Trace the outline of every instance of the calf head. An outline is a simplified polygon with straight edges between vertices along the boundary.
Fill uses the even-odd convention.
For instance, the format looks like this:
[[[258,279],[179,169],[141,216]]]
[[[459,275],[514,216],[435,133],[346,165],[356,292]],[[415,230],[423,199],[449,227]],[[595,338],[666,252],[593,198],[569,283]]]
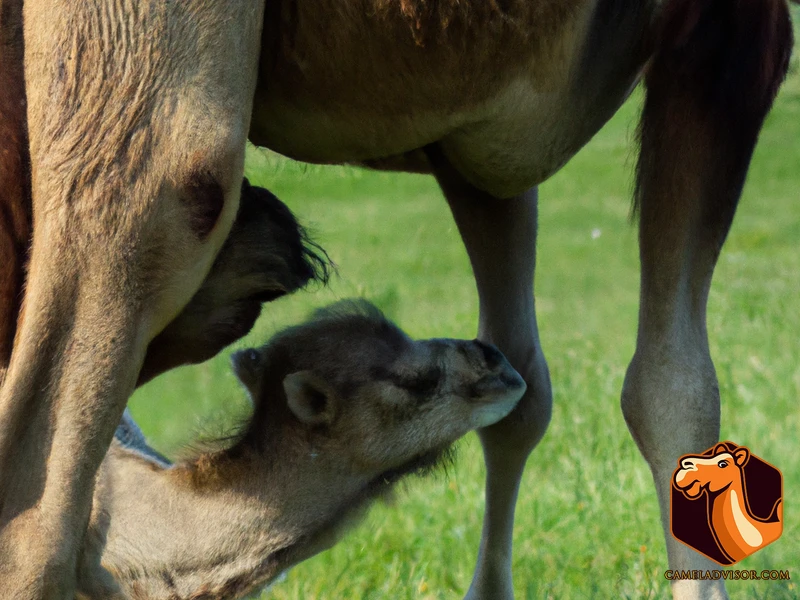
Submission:
[[[268,190],[254,186],[244,179],[239,210],[231,231],[202,286],[183,310],[149,345],[139,380],[139,385],[170,369],[182,365],[200,363],[212,357],[225,347],[247,334],[260,314],[262,304],[293,292],[312,280],[327,281],[329,265],[324,250],[309,240],[289,209]]]
[[[244,439],[256,445],[267,438],[294,438],[311,452],[338,462],[332,467],[370,479],[391,482],[403,474],[431,464],[451,443],[472,429],[492,424],[509,414],[526,390],[525,382],[496,348],[481,342],[440,339],[414,341],[384,317],[376,308],[365,302],[344,301],[317,313],[309,323],[282,332],[261,349],[240,351],[233,356],[234,369],[254,400],[255,413]]]

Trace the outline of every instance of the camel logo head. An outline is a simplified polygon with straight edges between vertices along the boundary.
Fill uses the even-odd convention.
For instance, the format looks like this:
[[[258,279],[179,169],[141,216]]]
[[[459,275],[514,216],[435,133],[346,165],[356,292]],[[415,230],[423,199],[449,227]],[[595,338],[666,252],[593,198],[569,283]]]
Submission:
[[[710,458],[703,455],[686,455],[680,459],[680,467],[673,476],[673,485],[684,493],[685,498],[694,499],[698,497],[704,492],[714,494],[722,491],[734,483],[737,478],[741,477],[741,470],[748,461],[750,454],[746,447],[740,447],[731,453],[724,444],[718,444],[714,449],[714,455]]]
[[[680,458],[672,479],[672,495],[671,510],[672,532],[677,539],[723,565],[734,564],[779,538],[782,532],[782,476],[778,469],[750,453],[748,448],[724,441],[698,455],[685,455]]]

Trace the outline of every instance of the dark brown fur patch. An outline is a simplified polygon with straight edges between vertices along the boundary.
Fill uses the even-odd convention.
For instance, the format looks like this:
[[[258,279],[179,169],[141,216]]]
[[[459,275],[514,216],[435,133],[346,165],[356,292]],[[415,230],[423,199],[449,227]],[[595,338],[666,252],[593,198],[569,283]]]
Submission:
[[[444,33],[453,22],[469,23],[474,22],[486,25],[494,21],[512,20],[513,16],[507,7],[503,7],[497,0],[486,0],[482,2],[464,2],[460,0],[399,0],[399,9],[401,13],[408,22],[415,40],[418,44],[423,45],[427,40]],[[391,0],[386,0],[382,2],[378,2],[378,6],[389,8],[398,3]]]
[[[645,196],[666,181],[677,181],[676,172],[681,169],[702,171],[703,195],[710,199],[703,212],[706,223],[713,223],[719,237],[716,241],[721,247],[735,211],[758,134],[787,71],[793,40],[787,0],[671,0],[665,7],[661,20],[656,51],[646,77],[647,95],[641,122],[641,148],[634,210],[639,208]]]
[[[764,115],[768,111],[787,72],[792,45],[792,29],[786,0],[673,0],[666,7],[662,23],[658,52],[651,79],[658,75],[656,66],[696,90],[700,100],[713,105],[731,116],[741,118],[750,129],[759,128]]]
[[[28,149],[23,61],[22,0],[0,0],[0,370],[6,367],[10,358],[20,307],[31,229],[30,163]]]
[[[224,192],[221,186],[211,173],[203,171],[195,171],[189,178],[185,186],[184,204],[188,209],[191,228],[201,240],[206,238],[214,228],[224,207]]]

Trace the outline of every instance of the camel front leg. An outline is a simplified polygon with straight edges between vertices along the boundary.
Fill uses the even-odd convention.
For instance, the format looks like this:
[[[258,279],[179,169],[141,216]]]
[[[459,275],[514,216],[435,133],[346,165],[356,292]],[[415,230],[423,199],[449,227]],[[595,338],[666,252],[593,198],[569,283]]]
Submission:
[[[468,253],[476,280],[480,306],[478,339],[496,344],[526,381],[527,391],[514,411],[500,423],[479,431],[487,469],[486,502],[480,549],[475,573],[467,596],[468,600],[508,600],[513,598],[512,565],[512,541],[515,505],[527,457],[543,436],[550,420],[552,397],[548,368],[540,346],[533,293],[537,223],[537,191],[533,189],[517,199],[496,199],[468,184],[452,167],[436,147],[427,150],[433,170],[448,201]]]
[[[242,178],[244,151],[254,89],[263,6],[256,2],[190,0],[178,3],[92,0],[80,3],[50,0],[25,4],[25,60],[33,191],[34,230],[25,300],[9,368],[0,393],[0,587],[5,598],[74,598],[76,559],[87,526],[95,475],[135,384],[148,343],[183,307],[204,279],[235,218]]]
[[[709,351],[706,326],[706,306],[714,268],[734,215],[759,130],[785,72],[791,45],[791,29],[784,1],[763,0],[746,3],[718,3],[676,0],[669,4],[662,30],[663,46],[652,61],[646,78],[647,92],[641,127],[641,153],[638,167],[637,198],[640,220],[641,293],[637,347],[623,386],[622,407],[628,427],[654,475],[671,570],[706,570],[720,567],[672,537],[670,530],[671,477],[682,454],[698,454],[718,442],[720,427],[720,398],[714,366]],[[727,598],[722,581],[673,581],[673,597],[682,600]]]

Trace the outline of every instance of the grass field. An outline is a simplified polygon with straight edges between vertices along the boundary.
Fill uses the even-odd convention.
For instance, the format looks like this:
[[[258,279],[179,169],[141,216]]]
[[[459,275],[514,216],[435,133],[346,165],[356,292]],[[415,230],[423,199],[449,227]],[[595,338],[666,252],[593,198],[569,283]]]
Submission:
[[[541,188],[539,254],[536,288],[541,333],[552,374],[556,404],[549,432],[529,461],[516,514],[514,567],[517,598],[659,598],[668,596],[666,555],[649,471],[630,438],[618,406],[624,372],[634,349],[638,295],[638,259],[635,228],[628,222],[634,133],[639,101],[638,94],[564,170]],[[743,444],[784,471],[785,527],[782,539],[739,564],[742,569],[790,569],[792,583],[732,582],[727,585],[733,598],[800,598],[800,462],[798,449],[800,381],[800,75],[797,62],[762,135],[739,212],[717,269],[709,305],[708,328],[723,401],[722,437]],[[469,264],[443,199],[431,178],[298,165],[255,150],[249,153],[247,173],[254,182],[270,188],[294,210],[339,266],[339,274],[327,289],[308,290],[267,306],[253,333],[238,347],[259,344],[281,327],[301,320],[314,308],[344,297],[363,296],[375,302],[413,336],[475,337],[477,305]],[[393,505],[380,505],[337,547],[295,568],[264,597],[280,599],[459,599],[469,584],[480,533],[484,474],[479,446],[473,433],[461,443],[457,465],[447,474],[408,483]],[[205,365],[174,371],[140,390],[132,401],[133,413],[156,447],[170,454],[213,421],[215,430],[245,409],[244,397],[229,370],[228,352]]]

